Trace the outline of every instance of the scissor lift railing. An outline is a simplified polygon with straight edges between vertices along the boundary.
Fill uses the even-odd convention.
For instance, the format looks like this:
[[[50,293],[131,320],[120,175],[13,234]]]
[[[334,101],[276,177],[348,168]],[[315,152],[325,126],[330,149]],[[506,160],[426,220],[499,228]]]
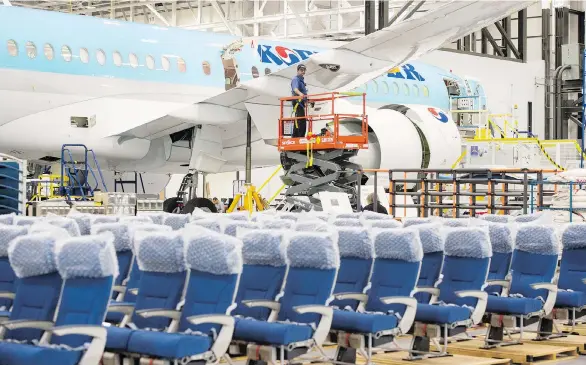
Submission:
[[[351,150],[368,148],[368,122],[366,112],[366,93],[353,93],[332,92],[319,94],[308,95],[305,104],[306,112],[304,117],[298,117],[294,116],[288,117],[284,117],[285,104],[294,101],[301,99],[296,96],[280,98],[279,138],[279,142],[278,146],[280,151],[302,151],[307,149],[309,143],[314,150],[340,149],[346,149]],[[335,104],[336,100],[359,96],[362,100],[362,114],[338,113],[335,112]],[[289,137],[284,134],[284,129],[285,123],[294,123],[301,118],[305,118],[307,122],[307,133],[306,137]],[[361,121],[362,126],[360,135],[346,135],[340,134],[339,123],[345,119],[357,119]],[[333,123],[333,130],[331,134],[327,135],[314,134],[313,131],[314,122],[321,122],[319,121]],[[331,112],[322,114],[310,114],[307,105],[314,103],[327,103],[331,103]]]
[[[353,93],[332,92],[314,95],[308,95],[305,104],[316,103],[328,112],[320,114],[312,114],[310,109],[306,107],[307,132],[305,137],[291,137],[284,134],[285,123],[293,123],[302,117],[293,116],[289,117],[284,116],[285,104],[300,98],[296,97],[286,97],[280,99],[279,136],[278,147],[281,152],[281,162],[286,173],[281,179],[288,187],[285,193],[286,201],[292,206],[299,207],[304,210],[321,209],[321,202],[316,196],[323,191],[345,193],[349,196],[351,204],[355,204],[357,195],[356,188],[360,181],[359,171],[361,166],[350,162],[350,158],[355,157],[359,150],[368,148],[368,125],[364,93]],[[335,101],[340,99],[359,96],[362,100],[362,114],[336,113]],[[344,122],[361,123],[360,134],[346,135],[340,132],[340,124]],[[326,128],[321,129],[319,134],[313,133],[314,125],[319,122],[323,122]]]

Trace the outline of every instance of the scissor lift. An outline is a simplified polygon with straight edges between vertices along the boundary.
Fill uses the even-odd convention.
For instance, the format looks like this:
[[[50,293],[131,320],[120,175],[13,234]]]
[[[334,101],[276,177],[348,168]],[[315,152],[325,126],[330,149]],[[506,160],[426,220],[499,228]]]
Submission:
[[[318,196],[319,192],[342,192],[348,194],[352,206],[356,206],[356,187],[360,178],[359,171],[361,166],[349,161],[351,157],[356,156],[359,150],[368,148],[368,124],[365,105],[365,93],[355,93],[331,92],[312,95],[308,95],[305,103],[306,109],[307,133],[305,137],[291,137],[285,133],[285,127],[292,127],[298,118],[294,116],[284,117],[284,106],[294,100],[298,100],[298,97],[290,97],[280,98],[279,136],[278,147],[281,154],[281,163],[286,173],[282,176],[282,180],[289,187],[284,194],[289,207],[299,207],[304,210],[322,210]],[[335,113],[335,102],[340,99],[359,96],[362,100],[362,114]],[[361,134],[345,135],[340,133],[340,124],[346,121],[361,122]],[[328,110],[327,114],[311,114],[307,106],[314,103],[320,105],[322,109]],[[319,124],[324,124],[319,133],[313,133],[313,128]]]

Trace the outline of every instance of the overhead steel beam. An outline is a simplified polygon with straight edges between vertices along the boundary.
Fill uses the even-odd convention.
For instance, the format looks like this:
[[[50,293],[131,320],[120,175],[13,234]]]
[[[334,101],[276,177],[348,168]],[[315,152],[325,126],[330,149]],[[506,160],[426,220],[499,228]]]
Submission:
[[[149,11],[164,23],[165,25],[170,26],[170,23],[155,9],[153,5],[149,4],[147,4],[146,7]]]
[[[495,22],[495,25],[497,29],[500,33],[506,46],[504,54],[505,57],[509,57],[511,51],[514,55],[516,59],[521,59],[521,56],[510,37],[510,35],[503,25],[499,22]],[[509,26],[510,24],[510,18],[509,20]]]
[[[552,134],[551,128],[552,130],[551,95],[551,47],[550,36],[551,30],[550,25],[551,19],[551,10],[548,8],[542,8],[542,59],[544,60],[545,78],[544,82],[545,86],[544,94],[545,96],[544,110],[545,114],[544,133],[544,139],[550,139]]]
[[[417,3],[415,7],[405,16],[403,20],[407,20],[411,18],[424,4],[426,1],[427,0],[422,0],[418,3]]]
[[[404,12],[413,4],[414,0],[410,0],[397,12],[389,22],[386,26],[390,26],[397,21]]]
[[[511,56],[511,51],[509,45],[509,41],[508,43],[506,38],[509,38],[510,41],[511,33],[511,19],[512,18],[509,17],[502,19],[501,22],[496,22],[495,24],[497,27],[502,36],[502,40],[501,40],[503,52],[506,58]],[[500,29],[499,27],[500,24]]]
[[[519,58],[525,62],[527,61],[527,9],[524,9],[518,12],[517,27],[518,28],[517,33],[517,48],[519,52],[520,56]]]
[[[488,40],[484,32],[482,30],[481,33],[481,53],[484,54],[488,54]]]
[[[304,35],[306,35],[309,22],[307,20],[309,19],[305,18],[307,22],[308,23],[304,23],[300,15],[292,5],[291,7],[291,3],[287,3],[289,9],[290,9],[294,16],[294,18],[298,24],[301,28]]]
[[[8,6],[12,6],[11,2],[8,0],[3,0],[3,5]]]
[[[490,31],[486,28],[482,28],[482,33],[485,38],[489,41],[492,46],[494,51],[498,56],[503,57],[504,57],[504,53],[502,51],[500,47],[490,33]]]
[[[222,9],[218,3],[217,0],[210,0],[210,2],[212,6],[216,11],[220,17],[221,21],[232,35],[236,35],[236,32],[226,18],[224,11]]]

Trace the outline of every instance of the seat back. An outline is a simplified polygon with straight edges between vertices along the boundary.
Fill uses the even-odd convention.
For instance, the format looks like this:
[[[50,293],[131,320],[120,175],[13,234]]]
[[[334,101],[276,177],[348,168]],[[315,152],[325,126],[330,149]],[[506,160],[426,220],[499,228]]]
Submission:
[[[52,216],[46,218],[43,222],[67,230],[68,234],[72,237],[80,236],[81,234],[79,226],[76,220],[68,217]]]
[[[245,300],[276,300],[283,287],[287,270],[285,231],[260,229],[251,230],[239,228],[237,237],[242,240],[243,246],[242,253],[244,265],[239,284],[236,299],[237,306],[232,314],[246,317],[250,317],[260,320],[267,320],[270,313],[270,309],[261,307],[250,308],[241,303]]]
[[[237,230],[239,227],[249,229],[255,229],[260,227],[254,222],[245,221],[239,220],[226,220],[221,221],[221,232],[225,234],[229,235],[236,238]]]
[[[340,254],[340,265],[334,290],[334,294],[343,293],[362,293],[368,284],[372,271],[374,260],[374,241],[367,228],[356,228],[345,224],[344,228],[340,227],[337,228],[338,236],[338,246]],[[344,308],[349,307],[353,310],[357,309],[359,302],[355,300],[335,300],[330,304],[339,308]],[[347,219],[350,221],[359,221],[357,220]]]
[[[399,228],[404,226],[399,222],[393,219],[385,219],[383,220],[372,220],[364,221],[364,225],[369,227],[372,228],[381,228],[385,229],[394,228]]]
[[[118,277],[116,278],[115,285],[121,285],[124,280],[128,277],[132,263],[133,256],[132,247],[129,230],[129,224],[117,222],[119,223],[101,223],[93,225],[90,232],[93,236],[105,232],[109,232],[113,234],[114,238],[114,242],[113,242],[116,252],[118,260]]]
[[[186,214],[171,214],[164,216],[162,225],[171,227],[174,230],[179,230],[183,228],[184,228],[184,226],[190,222],[190,215]]]
[[[327,232],[290,232],[288,236],[287,255],[290,264],[283,296],[280,301],[281,305],[278,317],[278,321],[289,321],[301,323],[317,323],[320,317],[316,314],[299,314],[293,309],[297,306],[304,305],[328,305],[336,281],[336,277],[340,264],[340,260],[336,232],[329,231]]]
[[[65,238],[69,236],[65,230],[57,229],[48,232],[31,234],[19,237],[13,240],[8,250],[9,260],[19,281],[13,306],[10,315],[10,320],[53,321],[62,286],[62,279],[58,272],[55,257],[55,244],[58,238]],[[4,338],[20,341],[29,341],[41,339],[43,330],[25,328],[7,331]]]
[[[384,297],[395,296],[409,297],[414,289],[418,280],[423,252],[418,230],[413,229],[396,228],[373,231],[376,257],[371,278],[371,285],[368,295],[368,300],[364,309],[369,312],[381,312],[386,313],[390,311],[401,313],[405,311],[405,306],[400,304],[385,305],[380,299]]]
[[[101,326],[104,321],[118,267],[113,241],[113,235],[109,233],[69,238],[57,242],[56,253],[56,260],[57,268],[64,281],[58,306],[55,326],[78,325],[88,325]],[[51,344],[64,345],[75,348],[81,346],[85,343],[90,341],[90,337],[83,335],[67,335],[63,336],[51,336]]]
[[[330,226],[325,222],[317,219],[312,221],[306,220],[297,221],[295,225],[293,226],[293,230],[299,232],[328,232]]]
[[[258,221],[259,224],[261,229],[290,229],[294,225],[294,221],[285,219],[263,219]]]
[[[403,221],[403,227],[409,227],[415,225],[421,224],[432,223],[433,219],[430,217],[412,217],[408,218],[404,218]]]
[[[185,302],[179,323],[179,332],[190,331],[201,332],[208,335],[214,330],[217,334],[221,326],[212,324],[193,325],[186,319],[192,316],[200,315],[229,314],[234,307],[234,302],[240,276],[243,268],[242,251],[242,241],[229,235],[221,234],[208,230],[198,230],[185,231],[185,258],[190,271],[189,280],[185,297]]]
[[[546,299],[548,291],[544,289],[538,290],[531,289],[531,284],[538,283],[550,283],[553,281],[557,265],[559,251],[558,238],[554,227],[537,224],[528,223],[520,226],[516,234],[515,243],[515,247],[512,260],[511,270],[512,276],[511,281],[510,294],[521,294],[523,297],[532,298],[540,297]]]
[[[24,226],[16,226],[0,225],[0,292],[8,292],[13,293],[16,291],[17,279],[13,269],[10,264],[8,256],[8,249],[11,242],[18,237],[26,235],[28,232],[28,228]],[[8,299],[0,298],[0,307],[4,310],[9,310],[12,304],[12,300]],[[17,220],[18,216],[13,219]]]
[[[513,231],[511,224],[498,223],[487,221],[493,253],[491,260],[489,271],[488,280],[504,280],[509,272],[509,270],[511,265],[514,242]],[[489,293],[502,293],[502,286],[491,285],[486,287],[484,290]]]
[[[559,275],[558,286],[560,289],[577,291],[582,292],[586,292],[586,284],[581,281],[586,277],[586,223],[572,223],[565,228],[562,234],[562,242],[563,250]]]
[[[333,225],[337,227],[362,227],[362,225],[363,225],[361,221],[357,219],[334,219],[332,222]]]
[[[505,215],[487,214],[483,214],[478,217],[479,219],[491,222],[498,223],[508,223],[513,220],[510,215]]]
[[[438,221],[444,226],[453,227],[465,227],[469,226],[470,219],[462,218],[444,218]]]
[[[132,317],[132,322],[139,328],[153,328],[162,329],[170,325],[170,319],[163,317],[145,318],[137,314],[136,311],[147,309],[162,309],[175,310],[183,296],[187,278],[187,269],[184,257],[184,240],[182,232],[154,231],[137,231],[134,235],[136,258],[141,274],[135,306],[135,313]]]
[[[442,224],[438,223],[431,223],[429,224],[421,224],[413,226],[419,233],[419,237],[422,245],[423,253],[423,257],[417,285],[419,287],[433,287],[439,280],[444,258],[444,239],[441,233]],[[419,303],[429,303],[431,298],[431,294],[421,292],[414,295]]]
[[[11,214],[0,214],[0,224],[7,225],[12,225],[13,223],[14,217],[17,216],[13,213],[9,213]]]
[[[136,296],[127,290],[130,289],[138,288],[142,274],[136,258],[135,241],[134,237],[137,232],[156,232],[158,231],[169,232],[173,229],[170,227],[157,224],[138,224],[136,225],[129,226],[129,236],[131,244],[131,248],[133,251],[133,259],[132,263],[126,284],[127,291],[124,296],[124,302],[134,303],[136,300]]]
[[[190,228],[193,226],[194,228],[201,227],[217,232],[221,232],[221,228],[220,221],[216,219],[208,218],[204,218],[206,219],[198,219],[193,221],[185,227]]]
[[[487,227],[444,227],[445,247],[444,251],[445,255],[442,271],[442,278],[441,282],[438,286],[440,293],[438,300],[447,304],[466,305],[474,307],[477,301],[475,298],[460,298],[455,293],[462,290],[472,290],[481,291],[487,279],[492,253],[490,242],[489,232]]]

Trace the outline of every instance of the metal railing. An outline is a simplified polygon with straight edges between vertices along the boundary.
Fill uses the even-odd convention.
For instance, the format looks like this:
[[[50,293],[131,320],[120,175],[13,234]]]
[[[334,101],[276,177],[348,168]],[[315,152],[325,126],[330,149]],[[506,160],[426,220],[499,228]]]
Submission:
[[[435,216],[445,216],[458,217],[467,216],[474,217],[480,212],[495,214],[509,214],[514,211],[518,211],[524,214],[528,213],[530,204],[533,208],[533,199],[536,199],[537,206],[543,206],[544,184],[537,184],[532,187],[534,181],[543,181],[545,175],[556,174],[559,170],[505,168],[501,169],[470,169],[395,169],[391,170],[377,169],[362,169],[361,174],[373,175],[374,185],[374,191],[378,192],[380,174],[388,174],[389,213],[395,217],[416,216],[420,217]],[[375,206],[378,202],[378,196],[374,194],[372,199]],[[358,202],[363,189],[359,185],[358,192]],[[356,209],[361,210],[360,204]]]

